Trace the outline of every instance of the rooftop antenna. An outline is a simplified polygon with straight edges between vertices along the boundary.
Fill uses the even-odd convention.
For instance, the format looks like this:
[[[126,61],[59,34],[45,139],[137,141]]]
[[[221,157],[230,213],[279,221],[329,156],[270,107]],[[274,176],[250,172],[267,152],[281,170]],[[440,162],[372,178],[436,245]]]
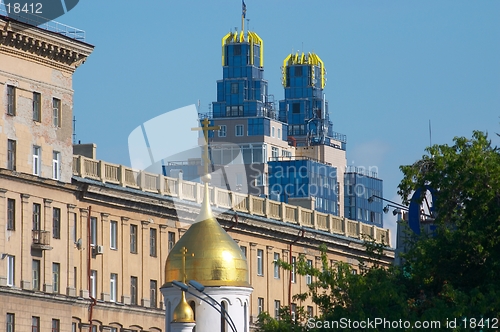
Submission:
[[[249,26],[250,19],[246,19],[247,23],[247,31],[250,31],[250,24]]]
[[[428,146],[432,146],[432,134],[431,125],[431,121],[429,118],[429,141],[430,145]]]
[[[241,29],[243,33],[244,31],[244,20],[246,17],[246,5],[244,1],[245,0],[242,0],[242,15],[241,22],[242,27]]]
[[[73,138],[73,144],[76,144],[76,118],[77,117],[73,116],[73,136],[72,134]]]

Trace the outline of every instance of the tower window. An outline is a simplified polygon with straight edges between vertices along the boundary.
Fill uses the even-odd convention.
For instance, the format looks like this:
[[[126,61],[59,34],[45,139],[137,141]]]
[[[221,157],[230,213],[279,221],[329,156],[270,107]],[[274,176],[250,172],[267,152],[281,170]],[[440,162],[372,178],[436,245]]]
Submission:
[[[303,72],[302,70],[302,66],[299,66],[295,67],[295,76],[298,77],[302,76],[303,75],[302,72]]]
[[[243,125],[236,125],[235,128],[235,136],[243,136]]]
[[[231,94],[238,94],[238,83],[231,83]]]
[[[233,52],[234,55],[241,55],[241,45],[234,45]]]
[[[293,103],[292,108],[292,112],[295,113],[300,113],[300,103],[296,102],[297,103]]]

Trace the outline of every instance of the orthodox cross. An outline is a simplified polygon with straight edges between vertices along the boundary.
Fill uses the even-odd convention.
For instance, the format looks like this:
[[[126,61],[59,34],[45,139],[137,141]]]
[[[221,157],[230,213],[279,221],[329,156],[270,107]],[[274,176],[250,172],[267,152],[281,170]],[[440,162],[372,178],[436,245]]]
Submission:
[[[173,256],[181,256],[182,258],[182,283],[186,284],[187,275],[186,274],[186,258],[188,250],[186,247],[182,247],[180,251],[182,253],[180,254],[176,254]],[[189,256],[194,257],[194,253],[193,253]]]
[[[205,141],[203,157],[204,165],[204,173],[206,176],[209,172],[209,164],[210,162],[208,150],[208,131],[211,130],[220,130],[220,126],[215,126],[209,127],[210,121],[206,117],[202,122],[203,126],[202,127],[192,128],[193,131],[198,131],[202,130],[204,135]]]

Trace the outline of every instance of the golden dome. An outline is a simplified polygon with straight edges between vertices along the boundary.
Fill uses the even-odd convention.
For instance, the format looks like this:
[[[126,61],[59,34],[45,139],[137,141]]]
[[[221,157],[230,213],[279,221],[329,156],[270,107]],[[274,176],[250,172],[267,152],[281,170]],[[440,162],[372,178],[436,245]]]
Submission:
[[[186,281],[194,280],[205,286],[230,286],[249,287],[247,262],[236,242],[230,237],[213,216],[209,203],[208,192],[208,185],[205,181],[204,198],[200,212],[195,221],[172,249],[165,264],[165,282],[183,281],[183,256],[185,256],[185,265]],[[182,254],[184,248],[188,250]]]
[[[173,314],[173,318],[172,322],[179,323],[190,323],[195,322],[194,317],[194,313],[190,305],[186,302],[185,294],[183,291],[181,300],[174,310]]]

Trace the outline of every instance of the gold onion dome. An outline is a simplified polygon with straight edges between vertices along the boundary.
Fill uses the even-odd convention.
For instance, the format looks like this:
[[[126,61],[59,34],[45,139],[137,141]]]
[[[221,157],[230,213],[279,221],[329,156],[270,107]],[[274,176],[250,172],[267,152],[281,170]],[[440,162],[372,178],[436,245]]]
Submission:
[[[182,292],[182,296],[181,300],[174,310],[172,322],[181,323],[188,323],[195,322],[194,317],[194,313],[191,307],[186,301],[184,292]]]
[[[209,201],[208,183],[210,176],[206,174],[203,178],[205,184],[204,197],[200,212],[195,221],[175,245],[168,256],[165,266],[165,282],[169,283],[175,280],[183,281],[183,255],[185,258],[185,281],[194,280],[205,286],[226,286],[249,287],[247,262],[236,242],[230,237],[213,216]],[[187,248],[184,255],[180,253]]]

